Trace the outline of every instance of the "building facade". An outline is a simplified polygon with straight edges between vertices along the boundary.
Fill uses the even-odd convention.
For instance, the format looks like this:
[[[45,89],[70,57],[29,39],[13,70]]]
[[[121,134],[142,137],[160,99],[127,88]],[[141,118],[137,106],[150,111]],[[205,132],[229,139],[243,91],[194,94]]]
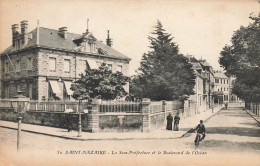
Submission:
[[[226,76],[223,72],[219,71],[215,71],[214,74],[215,83],[214,86],[214,90],[217,97],[218,95],[218,101],[219,99],[220,103],[227,102],[230,100],[230,91],[231,93],[230,84],[230,78]]]
[[[187,55],[188,58],[190,63],[191,63],[196,77],[195,80],[195,85],[193,91],[194,89],[194,95],[190,95],[188,99],[185,103],[185,107],[189,107],[191,114],[196,114],[204,111],[209,108],[208,103],[209,88],[208,81],[208,76],[207,72],[203,67],[200,61],[193,57],[194,56]]]
[[[10,98],[16,95],[17,91],[21,91],[32,100],[41,100],[42,98],[51,99],[59,99],[70,100],[73,92],[70,89],[71,84],[80,74],[89,69],[97,69],[102,62],[107,63],[113,72],[120,71],[124,76],[129,76],[129,64],[130,58],[112,48],[111,45],[111,40],[108,33],[107,43],[105,44],[96,39],[87,29],[85,33],[79,34],[69,33],[66,27],[59,28],[59,30],[50,29],[38,26],[30,32],[28,32],[28,21],[22,21],[20,25],[20,32],[18,29],[18,24],[12,25],[12,46],[9,47],[0,54],[1,58],[1,86],[0,84],[2,98]],[[124,88],[129,92],[129,84]]]

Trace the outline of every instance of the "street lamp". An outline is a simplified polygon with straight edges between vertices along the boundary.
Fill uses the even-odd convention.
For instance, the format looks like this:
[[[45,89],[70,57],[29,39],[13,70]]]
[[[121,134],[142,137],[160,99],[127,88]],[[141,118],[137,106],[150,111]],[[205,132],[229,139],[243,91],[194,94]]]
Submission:
[[[22,117],[23,119],[22,114],[23,114],[27,111],[29,100],[30,102],[30,98],[28,98],[24,96],[23,96],[21,91],[17,91],[18,95],[13,97],[13,99],[11,101],[12,108],[13,108],[15,113],[17,113],[18,120],[18,124],[17,139],[17,151],[19,151],[20,145],[20,137],[21,129]]]
[[[78,137],[79,137],[83,136],[81,135],[82,129],[81,115],[81,105],[82,99],[81,98],[77,99],[79,100],[79,104],[78,109],[79,113],[79,117],[78,130]]]
[[[79,116],[78,131],[78,137],[79,137],[83,136],[81,134],[82,130],[81,119],[81,111],[80,106],[82,99],[81,98],[77,99],[79,100],[79,107],[78,105]],[[76,74],[77,69],[77,65],[76,52],[80,50],[83,46],[81,45],[79,46],[75,48],[74,47],[75,57],[75,82],[77,78],[76,79],[77,73]]]

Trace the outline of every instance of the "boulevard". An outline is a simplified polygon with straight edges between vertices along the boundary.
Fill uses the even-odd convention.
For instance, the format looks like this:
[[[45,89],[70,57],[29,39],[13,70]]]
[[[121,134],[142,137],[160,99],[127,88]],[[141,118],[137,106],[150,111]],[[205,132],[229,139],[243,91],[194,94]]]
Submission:
[[[77,140],[71,140],[60,138],[25,132],[22,132],[21,147],[21,151],[27,153],[33,152],[33,154],[42,153],[50,153],[54,155],[59,151],[66,155],[66,151],[100,151],[94,154],[112,154],[112,152],[119,154],[125,154],[124,152],[129,152],[127,154],[135,153],[142,151],[152,152],[155,151],[160,151],[166,154],[170,154],[174,152],[180,152],[190,150],[195,150],[194,142],[195,133],[188,133],[182,138],[159,140],[161,139],[145,140],[108,140],[104,141],[100,140],[83,141]],[[260,153],[260,131],[259,124],[241,108],[233,107],[229,107],[228,110],[221,110],[207,121],[205,122],[206,130],[206,138],[200,144],[196,150],[205,152],[210,151],[215,153],[224,151],[227,152],[252,152],[258,154]],[[0,128],[0,146],[4,149],[9,149],[9,151],[16,151],[16,130]],[[166,131],[170,133],[175,131]],[[181,129],[185,131],[189,129]],[[164,129],[158,129],[163,131]]]

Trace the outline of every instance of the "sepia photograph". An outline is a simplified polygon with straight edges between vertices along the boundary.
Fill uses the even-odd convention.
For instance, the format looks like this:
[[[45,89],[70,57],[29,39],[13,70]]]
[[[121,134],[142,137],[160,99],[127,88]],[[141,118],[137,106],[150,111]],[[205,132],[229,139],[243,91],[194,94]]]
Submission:
[[[0,166],[85,166],[89,165],[98,166],[141,166],[145,165],[186,166],[259,166],[260,157],[260,0],[85,0],[0,0]]]

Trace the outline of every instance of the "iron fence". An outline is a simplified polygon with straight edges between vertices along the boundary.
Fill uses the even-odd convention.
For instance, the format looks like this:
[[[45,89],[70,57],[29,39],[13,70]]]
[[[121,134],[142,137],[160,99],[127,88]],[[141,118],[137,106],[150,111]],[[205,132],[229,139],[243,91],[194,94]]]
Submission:
[[[141,113],[141,108],[142,106],[140,102],[123,101],[102,101],[100,105],[99,106],[99,112],[102,113],[116,112],[131,113]]]

